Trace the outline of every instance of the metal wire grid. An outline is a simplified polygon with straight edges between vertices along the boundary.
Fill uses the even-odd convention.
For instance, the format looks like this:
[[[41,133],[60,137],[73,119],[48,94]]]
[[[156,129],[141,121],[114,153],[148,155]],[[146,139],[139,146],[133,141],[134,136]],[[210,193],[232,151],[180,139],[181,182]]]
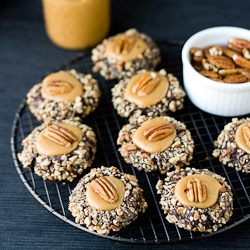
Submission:
[[[76,224],[68,209],[68,198],[72,190],[76,185],[80,178],[76,179],[72,183],[55,181],[44,180],[28,169],[24,169],[18,159],[17,154],[22,151],[21,141],[37,126],[41,124],[36,119],[29,111],[24,99],[17,112],[13,122],[11,142],[12,153],[15,165],[19,175],[26,187],[37,200],[48,210],[66,222],[80,229],[99,236],[115,240],[133,243],[162,244],[182,242],[211,236],[229,229],[246,220],[250,217],[250,200],[249,195],[250,191],[249,176],[238,172],[231,168],[226,167],[211,155],[214,148],[213,142],[223,128],[225,124],[232,120],[229,118],[223,118],[205,113],[197,109],[186,97],[184,109],[171,115],[185,124],[190,131],[195,143],[194,157],[191,163],[191,167],[202,168],[206,168],[226,178],[232,189],[234,197],[234,212],[232,217],[227,224],[216,232],[211,234],[204,234],[197,232],[189,232],[167,222],[159,204],[160,197],[156,194],[155,186],[158,180],[165,177],[158,172],[148,173],[140,171],[125,163],[117,150],[118,146],[116,144],[118,133],[122,126],[127,123],[127,119],[122,118],[118,116],[112,106],[110,90],[116,81],[106,81],[97,74],[93,74],[98,81],[102,94],[102,98],[98,109],[82,121],[92,127],[96,133],[98,142],[96,158],[92,167],[108,166],[115,166],[119,168],[121,172],[133,174],[138,178],[140,186],[144,191],[144,196],[149,205],[146,213],[140,214],[138,219],[130,225],[119,232],[112,233],[108,236],[102,236],[89,230],[83,226]],[[175,42],[160,42],[157,44],[161,47],[162,62],[158,69],[163,67],[176,76],[182,81],[180,53],[182,46],[181,42],[173,41]],[[76,70],[85,74],[92,73],[92,63],[90,58],[89,51],[80,54],[63,64],[55,70],[75,68]],[[83,175],[89,172],[88,168]]]

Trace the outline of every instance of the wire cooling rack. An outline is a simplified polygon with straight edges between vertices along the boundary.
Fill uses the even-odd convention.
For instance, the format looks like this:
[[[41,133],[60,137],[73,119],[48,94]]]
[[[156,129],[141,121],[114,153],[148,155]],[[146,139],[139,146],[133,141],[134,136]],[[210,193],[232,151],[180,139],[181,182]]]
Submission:
[[[118,168],[123,172],[135,175],[138,178],[140,187],[144,189],[144,196],[149,205],[147,210],[144,214],[140,214],[137,220],[130,225],[118,232],[112,232],[107,236],[102,236],[89,230],[85,227],[75,223],[68,209],[68,198],[72,190],[76,185],[80,177],[72,182],[64,182],[44,180],[28,169],[24,169],[22,165],[17,158],[17,154],[22,151],[21,141],[37,126],[41,124],[36,119],[29,111],[24,99],[19,108],[15,116],[12,129],[11,146],[14,162],[18,173],[24,184],[34,197],[47,209],[55,215],[66,222],[82,230],[105,238],[132,243],[162,244],[173,243],[177,243],[211,236],[225,231],[237,225],[246,220],[250,217],[250,183],[249,176],[236,171],[232,168],[227,167],[223,165],[211,155],[214,148],[213,141],[216,140],[218,135],[226,123],[230,122],[232,118],[223,118],[205,113],[196,108],[186,97],[184,108],[171,115],[176,119],[186,124],[191,133],[195,143],[194,157],[191,163],[191,167],[202,168],[206,168],[224,177],[232,188],[234,208],[233,216],[228,223],[216,232],[209,234],[203,234],[199,232],[191,232],[187,231],[167,222],[159,204],[160,197],[156,192],[155,186],[158,180],[165,177],[158,172],[148,173],[140,171],[125,163],[118,151],[118,147],[116,144],[118,133],[122,126],[127,123],[127,119],[122,118],[118,116],[113,108],[111,101],[111,94],[110,90],[116,82],[104,80],[99,74],[92,74],[98,80],[102,95],[99,107],[96,111],[84,119],[83,123],[85,123],[93,128],[97,136],[98,147],[93,167],[99,167],[103,165],[107,167],[114,166]],[[183,42],[173,41],[164,42],[157,42],[161,50],[162,61],[158,69],[163,68],[177,76],[182,84],[182,69],[180,56]],[[85,51],[64,63],[53,71],[66,70],[73,68],[82,73],[92,73],[92,64],[90,56],[90,51]],[[83,175],[89,172],[88,168]]]

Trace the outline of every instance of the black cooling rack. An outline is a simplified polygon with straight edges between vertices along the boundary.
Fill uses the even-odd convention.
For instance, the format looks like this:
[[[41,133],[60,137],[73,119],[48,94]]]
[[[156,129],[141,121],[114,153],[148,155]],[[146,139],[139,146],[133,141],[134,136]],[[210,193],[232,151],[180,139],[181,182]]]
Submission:
[[[139,183],[144,191],[144,196],[149,206],[145,214],[140,214],[138,219],[130,225],[119,232],[112,233],[107,236],[102,236],[94,232],[89,231],[86,227],[76,224],[68,209],[68,198],[72,190],[76,185],[80,177],[71,183],[45,180],[35,174],[28,169],[24,169],[18,159],[17,154],[22,151],[21,141],[37,126],[41,124],[36,119],[29,111],[24,99],[15,116],[12,129],[11,146],[14,162],[18,173],[21,179],[27,188],[31,193],[44,207],[64,221],[80,229],[105,238],[132,243],[162,244],[173,243],[178,243],[190,240],[198,239],[214,235],[225,231],[237,225],[246,220],[250,217],[250,183],[249,176],[238,172],[231,168],[225,166],[212,156],[212,152],[214,148],[213,141],[216,140],[218,135],[226,123],[230,122],[232,118],[223,118],[205,113],[196,108],[186,97],[184,108],[180,111],[171,115],[175,118],[186,124],[191,133],[195,143],[194,157],[191,163],[191,167],[202,168],[206,168],[226,178],[232,188],[234,199],[234,212],[232,217],[228,223],[216,232],[211,234],[204,234],[197,232],[191,232],[187,231],[167,222],[159,204],[160,197],[156,194],[155,186],[158,180],[165,177],[158,172],[148,173],[140,171],[125,163],[117,150],[118,146],[116,144],[118,133],[122,126],[127,123],[127,119],[122,118],[118,116],[113,108],[111,101],[111,94],[110,90],[116,81],[106,81],[98,74],[93,74],[94,78],[98,79],[102,95],[99,107],[94,113],[85,118],[83,122],[92,127],[97,135],[98,144],[96,158],[92,167],[108,166],[114,166],[118,168],[123,172],[133,174],[139,179]],[[183,42],[173,41],[164,42],[157,42],[161,50],[162,61],[158,69],[163,68],[177,76],[182,84],[182,69],[180,56]],[[61,69],[65,70],[73,68],[85,74],[92,73],[92,64],[90,56],[90,51],[85,51],[64,63],[53,71],[56,71]],[[89,172],[88,168],[83,175]]]

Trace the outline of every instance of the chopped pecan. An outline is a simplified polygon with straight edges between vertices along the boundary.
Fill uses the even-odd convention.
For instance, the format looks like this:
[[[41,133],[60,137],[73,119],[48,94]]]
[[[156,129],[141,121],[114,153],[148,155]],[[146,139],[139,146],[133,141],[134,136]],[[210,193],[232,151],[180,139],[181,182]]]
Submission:
[[[116,189],[112,183],[106,178],[102,176],[101,176],[97,178],[93,180],[92,179],[91,185],[92,189],[105,201],[109,203],[115,203],[118,199],[118,194]]]
[[[44,83],[44,90],[47,95],[52,96],[62,94],[68,93],[72,89],[72,85],[68,82],[60,80],[55,80],[57,81],[49,81]]]
[[[246,143],[249,148],[250,146],[250,122],[246,123],[243,127],[243,136]]]
[[[191,178],[187,183],[187,197],[190,202],[200,202],[200,203],[204,202],[207,198],[207,192],[205,184],[198,178]]]
[[[247,78],[243,75],[237,74],[235,75],[229,75],[227,76],[222,80],[226,83],[242,83],[247,81]]]
[[[250,61],[249,61],[241,56],[239,56],[235,54],[234,56],[233,54],[233,59],[236,64],[241,67],[245,68],[250,69]]]
[[[139,96],[143,96],[147,95],[153,91],[160,82],[160,78],[158,77],[157,76],[154,72],[151,72],[144,75],[134,84],[132,88],[132,92],[135,93]]]
[[[237,51],[242,52],[243,49],[246,48],[250,48],[250,42],[246,40],[237,38],[229,38],[228,41],[227,46],[232,49]]]
[[[235,65],[231,59],[224,56],[209,56],[207,59],[209,63],[210,63],[215,66],[219,69],[223,68],[224,69],[230,69],[235,68]]]
[[[126,145],[125,143],[123,148],[125,149],[123,150],[130,151],[136,150],[136,146],[134,144],[130,143],[126,143]]]
[[[144,131],[144,136],[146,136],[149,141],[153,142],[161,140],[174,133],[175,128],[174,127],[171,123],[163,122],[165,123],[158,124],[149,128]]]
[[[124,36],[120,38],[117,42],[115,46],[115,53],[118,54],[128,54],[132,48],[135,42],[135,37],[133,36]]]
[[[72,132],[67,129],[55,124],[54,124],[47,128],[47,129],[44,134],[45,137],[55,142],[60,145],[68,147],[70,147],[74,141],[77,141],[78,139]]]

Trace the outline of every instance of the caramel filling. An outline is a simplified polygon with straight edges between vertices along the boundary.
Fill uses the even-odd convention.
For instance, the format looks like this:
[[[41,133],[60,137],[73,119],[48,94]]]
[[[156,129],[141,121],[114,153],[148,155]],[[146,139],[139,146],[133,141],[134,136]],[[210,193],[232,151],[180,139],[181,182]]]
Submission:
[[[81,83],[72,75],[68,72],[60,71],[61,72],[53,73],[49,75],[43,79],[41,93],[43,98],[56,101],[58,102],[71,101],[75,101],[75,97],[82,95],[83,91],[83,88]]]
[[[250,154],[250,148],[246,143],[246,142],[244,138],[243,131],[243,127],[247,124],[245,123],[242,124],[237,128],[235,136],[235,141],[238,147],[244,151],[248,154]]]
[[[135,59],[144,52],[145,49],[147,49],[147,46],[143,40],[137,37],[127,36],[126,36],[122,34],[116,36],[110,41],[108,43],[105,50],[104,55],[105,56],[107,57],[116,59],[122,62],[130,61]]]
[[[220,183],[214,178],[208,175],[196,174],[194,175],[190,175],[183,178],[178,181],[175,188],[175,195],[182,205],[192,207],[203,208],[207,208],[213,206],[216,202],[218,198],[219,191],[222,187]],[[188,198],[187,191],[187,185],[189,180],[194,178],[198,178],[199,179],[205,184],[206,188],[206,200],[202,202],[191,202]]]
[[[112,176],[106,176],[103,178],[107,178],[113,185],[115,187],[118,194],[118,199],[116,202],[112,203],[110,203],[101,198],[101,196],[96,193],[92,188],[90,183],[86,185],[86,195],[87,201],[90,207],[92,207],[98,210],[112,210],[122,204],[124,197],[125,189],[124,185],[122,181]]]
[[[82,137],[82,132],[80,128],[74,125],[62,123],[60,123],[59,126],[66,129],[72,133],[74,135],[74,140],[70,141],[70,143],[66,145],[61,145],[57,142],[54,140],[52,140],[48,137],[45,135],[49,132],[48,131],[52,125],[46,128],[42,131],[41,131],[36,140],[36,148],[38,153],[42,155],[49,156],[54,156],[58,155],[67,154],[71,152],[77,148],[78,144]],[[76,137],[77,140],[75,140]]]
[[[132,138],[133,143],[138,147],[144,151],[151,153],[161,152],[165,150],[171,146],[177,134],[175,128],[173,132],[174,133],[172,133],[166,137],[157,141],[152,141],[148,140],[147,136],[144,135],[144,131],[157,125],[165,123],[168,124],[162,117],[156,117],[158,118],[151,119],[144,122],[135,132]]]
[[[141,73],[134,76],[130,79],[126,87],[124,94],[124,98],[128,101],[137,105],[142,108],[145,108],[155,104],[159,102],[165,97],[166,97],[169,87],[169,83],[167,78],[157,72],[147,72],[145,73]],[[157,79],[157,85],[155,85],[151,92],[147,93],[144,95],[138,94],[138,91],[135,91],[135,86],[143,80],[149,73],[152,80],[150,81],[156,81]],[[149,86],[150,82],[149,80],[148,84]],[[159,83],[158,81],[159,78]]]

